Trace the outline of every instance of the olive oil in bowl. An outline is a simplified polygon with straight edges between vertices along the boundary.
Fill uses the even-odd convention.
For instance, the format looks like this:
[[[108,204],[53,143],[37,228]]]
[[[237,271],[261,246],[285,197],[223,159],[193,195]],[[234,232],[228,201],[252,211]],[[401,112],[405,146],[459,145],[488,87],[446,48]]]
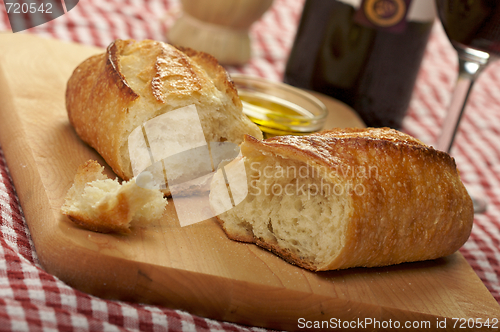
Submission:
[[[274,82],[259,78],[241,75],[232,75],[232,78],[238,90],[238,93],[243,104],[243,111],[251,120],[259,126],[263,133],[265,138],[280,135],[304,135],[321,130],[324,124],[327,114],[327,110],[323,103],[313,96],[304,91],[279,82]]]

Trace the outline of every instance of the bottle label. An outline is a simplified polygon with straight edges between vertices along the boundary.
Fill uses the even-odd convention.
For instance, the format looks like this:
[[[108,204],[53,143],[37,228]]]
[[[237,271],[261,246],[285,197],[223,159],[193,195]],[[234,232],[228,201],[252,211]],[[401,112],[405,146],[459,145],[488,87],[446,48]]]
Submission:
[[[434,0],[417,0],[411,2],[411,6],[408,7],[407,21],[426,22],[430,22],[435,20],[436,16],[436,10]],[[351,6],[356,9],[356,10],[360,8],[362,0],[336,0]]]
[[[355,21],[362,25],[372,28],[380,29],[395,33],[401,33],[406,29],[407,21],[407,16],[412,0],[362,0],[362,1],[354,17]]]

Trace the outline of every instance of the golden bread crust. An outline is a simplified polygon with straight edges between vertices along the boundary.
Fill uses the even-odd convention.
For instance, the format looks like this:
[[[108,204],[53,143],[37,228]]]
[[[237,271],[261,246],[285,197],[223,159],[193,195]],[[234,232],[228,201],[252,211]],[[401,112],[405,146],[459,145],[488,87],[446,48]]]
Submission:
[[[209,54],[203,52],[199,52],[190,48],[186,47],[182,47],[176,46],[179,50],[187,55],[197,63],[200,64],[213,80],[216,84],[219,90],[223,91],[231,97],[233,103],[239,107],[243,107],[240,99],[236,88],[228,72],[218,63],[217,59]]]
[[[323,172],[323,179],[360,189],[351,191],[352,208],[348,217],[344,246],[333,261],[315,263],[298,256],[274,243],[257,238],[242,237],[237,234],[228,234],[230,238],[246,242],[253,242],[275,253],[290,262],[311,270],[330,270],[361,266],[370,267],[433,259],[451,254],[460,248],[469,237],[473,222],[473,211],[472,202],[460,179],[454,159],[446,153],[436,150],[407,135],[391,129],[383,128],[330,130],[306,136],[282,136],[260,141],[246,135],[242,148],[243,157],[250,158],[266,154],[302,162]],[[227,233],[222,214],[219,219]],[[360,170],[371,171],[365,174]]]
[[[214,58],[204,53],[188,49],[176,48],[165,43],[149,40],[140,41],[130,40],[117,40],[109,45],[105,53],[88,58],[76,68],[67,84],[66,97],[66,106],[70,122],[81,139],[99,152],[116,174],[125,181],[133,177],[128,148],[128,137],[134,129],[161,114],[190,105],[196,105],[207,143],[227,140],[237,144],[242,143],[244,134],[262,137],[262,132],[242,113],[242,105],[235,88],[224,68],[220,66]]]
[[[66,95],[66,105],[69,121],[81,139],[98,151],[101,156],[105,159],[119,177],[128,180],[130,175],[122,165],[120,156],[122,143],[117,135],[112,134],[124,130],[124,120],[127,116],[128,110],[132,103],[140,97],[132,90],[121,72],[117,54],[127,45],[122,41],[117,41],[109,46],[106,53],[94,56],[86,60],[75,69],[67,84]]]
[[[127,211],[129,210],[128,203],[124,196],[119,194],[118,198],[119,202],[114,209],[105,211],[103,209],[99,219],[89,218],[85,213],[75,213],[71,215],[67,215],[70,220],[76,224],[84,228],[95,232],[104,233],[110,233],[127,234],[131,232],[128,224],[118,223],[116,221],[127,220],[128,215]]]

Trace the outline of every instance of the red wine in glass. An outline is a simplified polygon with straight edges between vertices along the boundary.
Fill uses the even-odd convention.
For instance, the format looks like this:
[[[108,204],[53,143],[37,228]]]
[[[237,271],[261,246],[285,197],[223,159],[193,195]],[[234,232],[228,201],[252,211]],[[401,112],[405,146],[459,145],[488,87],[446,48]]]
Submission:
[[[437,0],[438,13],[444,28],[448,37],[455,48],[469,48],[487,53],[496,56],[500,56],[500,2],[497,0]]]
[[[436,0],[438,13],[446,33],[457,53],[459,58],[459,74],[454,94],[443,126],[443,130],[437,145],[437,149],[450,152],[454,138],[470,92],[475,81],[487,64],[500,56],[500,1],[494,0]]]
[[[473,85],[478,76],[490,62],[496,60],[500,55],[500,1],[496,0],[436,0],[438,14],[447,35],[458,54],[459,64],[459,73],[456,85],[447,115],[444,121],[442,132],[436,147],[439,150],[450,152],[454,138],[468,98]],[[475,212],[484,212],[486,208],[485,202],[473,197]]]

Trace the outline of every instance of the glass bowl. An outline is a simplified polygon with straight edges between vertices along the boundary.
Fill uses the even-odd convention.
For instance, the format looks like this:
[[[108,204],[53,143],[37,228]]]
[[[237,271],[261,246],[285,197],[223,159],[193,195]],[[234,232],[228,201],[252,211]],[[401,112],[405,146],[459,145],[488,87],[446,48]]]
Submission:
[[[237,89],[243,104],[243,112],[255,123],[259,126],[263,133],[265,138],[280,135],[303,135],[319,131],[323,128],[328,112],[326,106],[317,98],[305,91],[281,82],[277,82],[257,77],[239,74],[231,74],[231,77]]]

